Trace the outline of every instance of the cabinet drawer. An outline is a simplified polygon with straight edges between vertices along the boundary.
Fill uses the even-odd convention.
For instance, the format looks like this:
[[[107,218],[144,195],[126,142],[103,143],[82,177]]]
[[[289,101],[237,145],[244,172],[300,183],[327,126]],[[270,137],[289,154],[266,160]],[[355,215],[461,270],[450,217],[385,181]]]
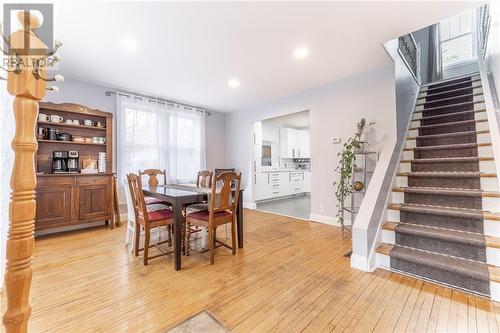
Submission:
[[[108,176],[83,176],[77,178],[77,185],[93,185],[110,184],[110,177]]]
[[[37,177],[37,186],[39,187],[44,186],[65,185],[73,185],[75,182],[75,177],[73,176],[60,176],[62,177],[55,176],[51,176],[49,177]]]

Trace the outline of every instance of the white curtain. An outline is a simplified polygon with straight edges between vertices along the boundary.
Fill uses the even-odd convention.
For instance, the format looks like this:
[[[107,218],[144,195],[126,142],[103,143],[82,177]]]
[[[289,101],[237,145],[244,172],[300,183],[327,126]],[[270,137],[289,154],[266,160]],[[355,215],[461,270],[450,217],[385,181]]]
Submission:
[[[0,287],[2,287],[6,261],[5,260],[6,255],[5,250],[7,235],[9,220],[10,184],[10,179],[13,163],[13,152],[11,148],[11,143],[14,133],[14,120],[12,108],[13,97],[7,92],[6,81],[0,80],[0,111],[2,114],[2,121],[0,121],[0,145],[0,156],[2,157],[0,160]]]
[[[154,101],[126,96],[117,94],[117,170],[119,179],[124,180],[127,173],[150,168],[164,169],[168,172],[169,181],[173,183],[193,182],[196,178],[197,172],[205,168],[205,115],[203,111],[175,104],[165,104]]]

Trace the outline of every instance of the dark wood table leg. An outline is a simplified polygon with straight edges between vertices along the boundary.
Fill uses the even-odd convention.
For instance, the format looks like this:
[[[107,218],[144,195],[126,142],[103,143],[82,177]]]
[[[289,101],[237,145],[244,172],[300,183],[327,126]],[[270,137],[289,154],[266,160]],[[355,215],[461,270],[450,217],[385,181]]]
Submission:
[[[175,202],[173,206],[174,212],[174,264],[175,270],[181,270],[181,248],[182,226],[183,221],[182,210],[182,204]]]
[[[237,211],[237,230],[238,244],[238,248],[243,248],[243,193],[241,190],[238,202]]]

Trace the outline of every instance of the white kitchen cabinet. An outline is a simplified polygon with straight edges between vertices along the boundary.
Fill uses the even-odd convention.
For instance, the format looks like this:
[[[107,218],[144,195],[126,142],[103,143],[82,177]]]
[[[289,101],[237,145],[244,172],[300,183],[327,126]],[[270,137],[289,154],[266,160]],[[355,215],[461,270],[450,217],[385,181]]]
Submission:
[[[261,172],[256,172],[258,173],[254,173],[254,200],[262,200],[267,199],[272,196],[271,195],[271,186],[270,182],[269,173]]]
[[[306,193],[310,193],[311,191],[311,172],[310,170],[306,170],[305,172],[304,170],[304,189]]]
[[[262,122],[262,141],[275,142],[279,142],[280,138],[280,128],[271,124],[264,122]]]
[[[298,130],[290,128],[282,128],[280,131],[280,154],[281,158],[298,158],[299,142],[299,135]]]
[[[310,131],[308,130],[298,130],[298,157],[301,158],[310,158]]]
[[[288,194],[288,195],[292,195],[302,193],[306,192],[305,191],[305,183],[304,172],[302,171],[294,171],[289,173]]]
[[[253,125],[253,152],[252,171],[255,172],[259,172],[261,171],[262,163],[262,122],[255,122]]]

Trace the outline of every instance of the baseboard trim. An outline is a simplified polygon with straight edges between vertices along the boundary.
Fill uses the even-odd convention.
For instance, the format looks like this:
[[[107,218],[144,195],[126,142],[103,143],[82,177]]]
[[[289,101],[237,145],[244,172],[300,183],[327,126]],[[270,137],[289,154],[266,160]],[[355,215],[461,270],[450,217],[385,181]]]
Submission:
[[[243,207],[247,209],[250,209],[254,210],[258,207],[257,206],[255,202],[243,202]]]
[[[318,214],[310,213],[310,220],[312,221],[330,225],[339,226],[340,228],[340,224],[338,222],[337,218]]]

